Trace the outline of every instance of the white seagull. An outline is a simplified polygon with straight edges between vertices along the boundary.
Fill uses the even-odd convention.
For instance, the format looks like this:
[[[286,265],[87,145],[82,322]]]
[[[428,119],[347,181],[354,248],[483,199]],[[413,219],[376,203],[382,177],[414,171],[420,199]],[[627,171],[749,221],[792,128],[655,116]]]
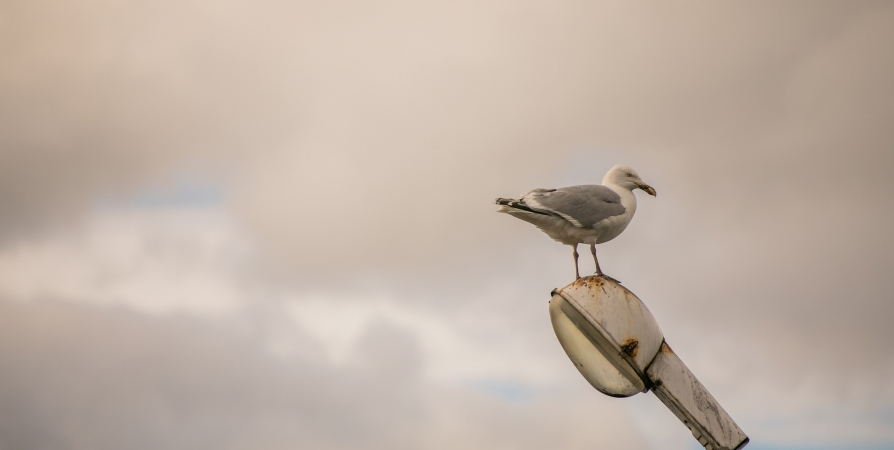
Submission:
[[[622,233],[631,220],[636,210],[637,204],[636,198],[632,191],[638,188],[653,196],[657,196],[655,189],[645,183],[631,167],[616,164],[604,177],[601,185],[586,185],[574,186],[557,189],[535,189],[523,195],[518,199],[497,198],[496,203],[501,206],[498,212],[506,213],[535,225],[553,239],[563,244],[572,245],[576,277],[579,277],[577,244],[589,244],[596,268],[596,275],[603,276],[596,255],[595,245],[609,241]]]

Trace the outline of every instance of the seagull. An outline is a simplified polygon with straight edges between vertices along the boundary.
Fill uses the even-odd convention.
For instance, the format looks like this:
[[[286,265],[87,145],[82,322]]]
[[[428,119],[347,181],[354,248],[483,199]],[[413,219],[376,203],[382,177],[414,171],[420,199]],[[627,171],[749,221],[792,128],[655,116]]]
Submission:
[[[595,264],[597,276],[605,276],[601,270],[596,254],[595,245],[609,241],[622,233],[631,220],[636,210],[637,202],[632,190],[641,189],[650,195],[656,196],[656,190],[645,183],[632,168],[622,165],[616,165],[606,173],[601,185],[583,185],[554,189],[535,189],[523,195],[518,199],[497,198],[495,203],[501,206],[498,212],[506,213],[535,225],[555,241],[572,246],[576,278],[580,278],[578,264],[577,244],[589,244]]]

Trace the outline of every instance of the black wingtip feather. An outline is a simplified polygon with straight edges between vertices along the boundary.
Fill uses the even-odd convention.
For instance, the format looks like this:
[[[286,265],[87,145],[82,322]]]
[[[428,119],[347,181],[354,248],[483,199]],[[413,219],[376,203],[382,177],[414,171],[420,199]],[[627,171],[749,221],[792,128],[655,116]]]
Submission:
[[[507,206],[513,208],[529,212],[538,214],[549,215],[541,211],[534,210],[527,206],[523,201],[512,199],[500,198],[496,198],[496,204],[503,206]]]

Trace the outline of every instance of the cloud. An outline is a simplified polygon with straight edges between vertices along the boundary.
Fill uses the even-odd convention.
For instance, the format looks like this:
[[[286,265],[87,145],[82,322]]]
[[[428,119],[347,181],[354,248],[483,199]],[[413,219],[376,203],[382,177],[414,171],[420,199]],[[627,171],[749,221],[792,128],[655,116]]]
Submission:
[[[892,10],[888,5],[856,2],[718,5],[648,4],[364,3],[115,2],[91,0],[65,6],[31,1],[0,6],[0,293],[7,323],[2,340],[8,390],[0,412],[27,411],[0,434],[6,446],[122,447],[138,441],[154,447],[364,447],[581,447],[598,441],[610,448],[658,448],[691,442],[685,430],[649,395],[618,403],[595,395],[571,368],[554,340],[546,315],[547,292],[570,281],[570,252],[527,225],[495,213],[492,199],[533,188],[597,182],[613,163],[631,164],[662,195],[643,199],[626,233],[599,248],[602,265],[648,304],[673,347],[758,445],[889,445],[894,390],[889,269],[894,267],[892,157]]]
[[[78,226],[39,240],[19,241],[0,250],[0,292],[8,298],[23,301],[36,301],[47,298],[111,306],[122,305],[148,314],[164,314],[186,312],[203,315],[232,314],[247,298],[237,276],[241,262],[250,257],[250,244],[237,233],[231,220],[220,209],[140,208],[116,208],[99,211]]]
[[[184,317],[153,317],[122,311],[46,302],[31,306],[4,301],[0,303],[3,327],[0,351],[5,362],[0,372],[3,383],[0,442],[9,447],[51,446],[61,448],[169,447],[292,448],[297,445],[319,448],[438,448],[510,446],[514,448],[540,448],[549,441],[566,448],[586,448],[596,439],[619,448],[644,448],[635,431],[621,419],[625,413],[613,406],[575,398],[581,393],[554,395],[526,405],[508,405],[473,392],[430,384],[417,377],[414,342],[398,329],[384,324],[371,328],[361,346],[367,363],[347,370],[311,359],[280,359],[267,354],[257,336]],[[611,427],[620,433],[599,437],[602,427]]]

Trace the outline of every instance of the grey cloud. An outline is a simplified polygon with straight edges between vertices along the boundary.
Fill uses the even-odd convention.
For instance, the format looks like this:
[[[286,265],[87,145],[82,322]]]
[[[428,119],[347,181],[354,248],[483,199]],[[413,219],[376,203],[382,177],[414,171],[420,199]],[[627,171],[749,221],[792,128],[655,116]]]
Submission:
[[[258,339],[244,328],[200,322],[185,317],[149,318],[127,312],[53,303],[25,304],[0,302],[0,357],[3,361],[0,376],[4,388],[0,396],[0,444],[7,448],[295,448],[491,448],[495,447],[540,448],[548,442],[566,448],[589,448],[593,433],[573,431],[584,420],[557,409],[556,396],[533,404],[511,406],[471,391],[451,390],[426,383],[418,377],[412,341],[398,331],[383,324],[372,327],[362,345],[364,365],[338,368],[316,358],[277,358],[265,350]],[[625,430],[625,423],[605,417],[612,412],[574,402],[565,406]],[[645,448],[633,429],[608,440],[617,448]]]
[[[569,281],[570,253],[531,228],[494,213],[492,199],[538,187],[597,182],[614,163],[631,164],[662,195],[643,200],[631,226],[621,237],[599,249],[604,267],[646,300],[677,350],[731,412],[746,411],[745,426],[767,431],[768,403],[795,416],[810,408],[837,412],[850,400],[869,411],[894,405],[890,376],[894,285],[887,274],[894,265],[892,157],[892,7],[877,2],[750,2],[746,4],[642,4],[318,3],[119,3],[96,1],[69,5],[29,2],[4,4],[0,41],[0,241],[40,239],[44,227],[66,228],[104,193],[122,196],[177,170],[222,180],[228,210],[257,244],[260,256],[242,275],[268,290],[387,296],[453,320],[469,315],[501,316],[492,334],[516,334],[537,355],[548,352],[541,323],[546,292]],[[369,336],[369,346],[390,349],[362,370],[364,375],[425,367],[425,355],[411,338],[385,326]],[[241,373],[255,349],[193,365],[163,358],[157,365],[174,381],[191,370]],[[290,400],[346,407],[338,386],[359,395],[358,379],[320,369],[323,398]],[[246,399],[272,395],[248,387],[305,372],[263,364],[241,385]],[[402,399],[389,414],[351,416],[343,429],[366,433],[370,423],[420,409],[412,399]],[[282,439],[321,439],[319,446],[355,445],[298,429]],[[248,426],[284,430],[291,416],[264,412],[273,418]],[[391,430],[390,444],[411,445],[417,437]],[[16,403],[33,409],[56,401],[28,397]],[[189,405],[214,404],[216,394],[199,392]],[[477,428],[469,432],[487,442],[491,435]],[[334,414],[318,426],[337,426]],[[873,400],[864,385],[881,392]]]

